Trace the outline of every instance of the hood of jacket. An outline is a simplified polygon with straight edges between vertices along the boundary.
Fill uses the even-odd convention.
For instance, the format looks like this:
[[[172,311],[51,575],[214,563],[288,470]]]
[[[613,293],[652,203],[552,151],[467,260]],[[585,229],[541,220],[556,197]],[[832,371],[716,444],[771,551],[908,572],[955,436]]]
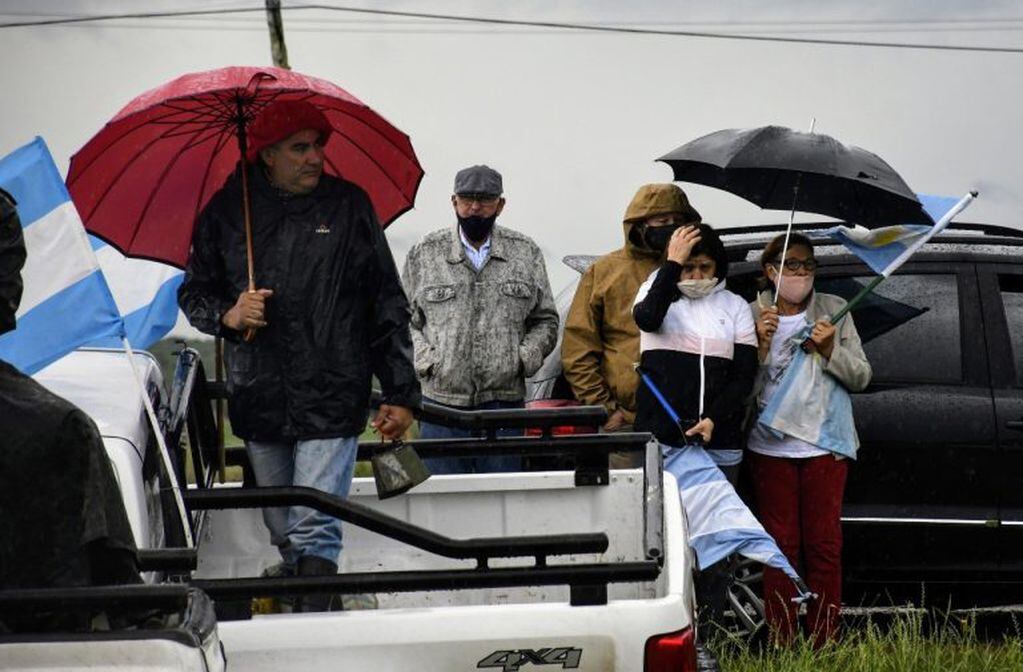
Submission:
[[[699,223],[702,219],[700,214],[691,206],[685,193],[676,185],[667,183],[659,184],[645,184],[639,188],[627,207],[623,221],[623,228],[625,236],[625,249],[630,255],[659,258],[663,255],[662,251],[650,249],[639,236],[638,226],[651,217],[667,214],[682,214],[686,224]]]

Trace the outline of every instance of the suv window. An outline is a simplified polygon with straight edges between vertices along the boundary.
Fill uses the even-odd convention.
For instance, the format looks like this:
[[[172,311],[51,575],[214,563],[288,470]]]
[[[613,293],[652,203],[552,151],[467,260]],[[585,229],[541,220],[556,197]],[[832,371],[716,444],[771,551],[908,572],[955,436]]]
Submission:
[[[866,354],[874,372],[874,382],[960,383],[963,376],[960,319],[957,279],[954,274],[908,274],[892,276],[880,284],[853,312]],[[816,284],[819,291],[849,299],[873,278],[865,277],[819,277]]]
[[[1000,275],[999,280],[999,285],[1015,366],[1015,379],[1017,385],[1023,386],[1023,276],[1017,275]]]

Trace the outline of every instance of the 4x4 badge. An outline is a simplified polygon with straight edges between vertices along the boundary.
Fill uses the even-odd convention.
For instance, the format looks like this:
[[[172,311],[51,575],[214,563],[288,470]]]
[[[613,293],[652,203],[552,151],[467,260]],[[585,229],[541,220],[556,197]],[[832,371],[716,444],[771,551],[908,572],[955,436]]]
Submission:
[[[497,650],[478,662],[477,669],[490,668],[499,668],[506,672],[515,672],[525,664],[542,665],[559,665],[564,669],[577,669],[580,664],[582,649],[563,647],[556,648],[544,648],[537,650],[528,649],[514,650]]]

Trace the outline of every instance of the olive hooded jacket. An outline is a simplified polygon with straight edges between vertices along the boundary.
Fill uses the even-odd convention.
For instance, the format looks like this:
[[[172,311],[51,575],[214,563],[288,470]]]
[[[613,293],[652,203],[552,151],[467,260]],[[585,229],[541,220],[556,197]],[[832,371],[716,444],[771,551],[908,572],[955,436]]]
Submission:
[[[562,348],[562,359],[564,374],[576,398],[584,404],[605,406],[609,414],[621,408],[628,423],[635,421],[636,394],[639,378],[633,367],[639,360],[639,330],[632,317],[633,302],[640,287],[660,264],[664,253],[650,248],[642,240],[640,225],[652,216],[681,213],[686,224],[701,222],[700,214],[690,205],[684,192],[674,184],[647,184],[639,189],[627,208],[623,223],[625,242],[623,247],[596,260],[582,276],[566,320]]]

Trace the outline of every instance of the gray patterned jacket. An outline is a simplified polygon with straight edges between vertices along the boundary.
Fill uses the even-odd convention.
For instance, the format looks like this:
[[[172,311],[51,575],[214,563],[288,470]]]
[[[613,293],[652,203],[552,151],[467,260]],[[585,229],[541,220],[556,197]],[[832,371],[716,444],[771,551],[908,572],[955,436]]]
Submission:
[[[556,345],[558,318],[546,272],[544,259],[537,245],[526,236],[498,225],[492,230],[490,256],[478,273],[467,259],[456,227],[432,232],[409,251],[402,278],[412,311],[411,326],[416,374],[420,377],[424,396],[448,405],[467,407],[493,401],[521,401],[525,395],[524,378],[535,372]]]

